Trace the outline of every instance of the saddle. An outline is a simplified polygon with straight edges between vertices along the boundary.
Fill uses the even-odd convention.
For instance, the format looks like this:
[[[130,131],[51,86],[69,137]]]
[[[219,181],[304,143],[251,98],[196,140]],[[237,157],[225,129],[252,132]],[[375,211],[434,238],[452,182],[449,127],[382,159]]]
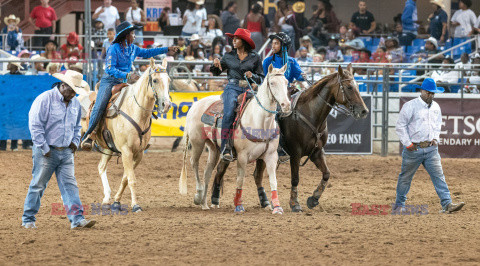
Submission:
[[[123,83],[112,86],[112,95],[107,105],[107,107],[103,117],[97,126],[96,138],[98,141],[100,136],[101,137],[109,149],[114,152],[120,154],[114,143],[112,135],[110,131],[106,126],[105,119],[108,118],[114,118],[120,114],[120,108],[122,105],[126,95],[127,89],[122,89],[131,85],[124,83]],[[90,116],[94,105],[98,90],[99,83],[97,83],[95,87],[95,92],[90,94],[91,105],[90,105],[87,117],[87,125],[89,122]]]
[[[203,114],[201,118],[201,121],[206,124],[216,128],[220,128],[223,120],[223,113],[224,107],[223,102],[223,98],[211,104]],[[239,120],[243,114],[245,107],[250,101],[253,96],[251,93],[246,92],[241,94],[237,97],[237,104],[235,111],[235,121]],[[242,111],[241,108],[241,104],[243,100],[245,96],[245,102]]]

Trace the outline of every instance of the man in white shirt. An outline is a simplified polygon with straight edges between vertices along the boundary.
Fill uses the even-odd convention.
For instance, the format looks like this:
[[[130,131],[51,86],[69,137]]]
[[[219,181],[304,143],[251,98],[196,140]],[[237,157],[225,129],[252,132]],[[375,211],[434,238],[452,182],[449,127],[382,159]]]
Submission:
[[[438,143],[442,122],[442,116],[440,106],[433,99],[435,93],[440,93],[445,92],[443,88],[437,88],[435,81],[428,77],[422,84],[420,97],[407,102],[400,111],[399,118],[396,125],[396,131],[399,138],[404,147],[402,155],[402,163],[401,172],[398,178],[396,193],[396,208],[404,209],[408,191],[409,191],[412,179],[420,164],[423,164],[430,176],[436,191],[441,201],[442,208],[441,212],[446,213],[454,212],[460,210],[465,204],[462,202],[458,204],[452,203],[450,192],[446,183],[441,164],[441,158],[438,152]]]
[[[104,29],[114,28],[114,30],[119,23],[120,25],[120,17],[117,8],[111,5],[112,1],[113,0],[104,0],[104,5],[97,8],[95,11],[94,15],[92,16],[92,20],[98,20],[102,21],[104,25]]]
[[[472,4],[471,0],[459,0],[459,7],[460,9],[455,12],[451,19],[451,26],[455,27],[454,34],[454,38],[461,38],[466,37],[470,34],[476,23],[476,17],[474,12],[470,9],[469,9]]]

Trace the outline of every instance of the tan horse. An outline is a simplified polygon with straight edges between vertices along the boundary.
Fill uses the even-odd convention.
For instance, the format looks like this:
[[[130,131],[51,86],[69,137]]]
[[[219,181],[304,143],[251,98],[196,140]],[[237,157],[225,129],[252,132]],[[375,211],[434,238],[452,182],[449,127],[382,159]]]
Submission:
[[[150,66],[135,84],[123,88],[126,92],[123,103],[120,108],[119,114],[113,118],[109,118],[105,119],[106,127],[110,130],[115,146],[121,154],[124,170],[124,174],[118,191],[115,196],[113,205],[111,206],[112,210],[118,210],[120,207],[120,200],[125,189],[128,183],[131,193],[132,200],[131,204],[133,212],[141,211],[141,207],[137,204],[136,191],[136,179],[134,171],[142,159],[145,150],[149,142],[151,135],[151,118],[156,100],[162,109],[163,113],[168,111],[170,107],[169,87],[170,79],[166,71],[167,63],[165,59],[161,66],[156,66],[154,60],[150,59]],[[103,148],[103,154],[98,166],[98,170],[101,177],[104,190],[104,195],[103,204],[108,204],[110,199],[111,191],[107,177],[107,163],[112,157],[113,152],[109,150],[102,136],[101,130],[97,130],[96,141],[97,145]]]
[[[272,193],[273,213],[283,213],[277,194],[276,168],[278,157],[277,153],[278,141],[278,128],[274,115],[278,102],[283,112],[290,113],[290,101],[287,95],[287,88],[288,82],[284,75],[286,65],[281,69],[275,69],[270,65],[269,71],[263,83],[259,86],[257,96],[248,103],[240,120],[240,129],[234,133],[234,147],[237,153],[237,190],[234,202],[236,207],[234,212],[245,212],[241,200],[241,196],[245,173],[246,164],[261,159],[265,161]],[[187,193],[186,172],[187,147],[191,144],[191,162],[196,178],[196,194],[194,198],[194,203],[202,206],[202,209],[209,209],[206,200],[208,185],[213,170],[219,160],[220,152],[217,147],[220,143],[220,129],[212,131],[210,126],[205,124],[201,120],[202,114],[215,102],[219,100],[221,96],[209,96],[193,104],[187,115],[184,137],[185,141],[184,159],[180,181],[180,193],[184,195]],[[209,149],[208,161],[204,174],[204,183],[200,182],[198,170],[199,160],[204,148],[206,143]],[[252,132],[267,132],[260,138],[252,139]]]

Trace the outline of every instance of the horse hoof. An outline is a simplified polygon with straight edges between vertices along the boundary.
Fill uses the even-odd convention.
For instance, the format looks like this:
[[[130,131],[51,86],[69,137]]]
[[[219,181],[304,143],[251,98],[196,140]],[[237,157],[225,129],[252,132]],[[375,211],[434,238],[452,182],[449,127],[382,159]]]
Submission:
[[[264,201],[260,203],[262,208],[265,208],[271,206],[269,201],[267,200],[268,201]]]
[[[220,208],[219,204],[211,204],[210,208],[215,209],[219,209]]]
[[[202,205],[202,210],[209,210],[210,208],[206,205]]]
[[[300,205],[298,204],[291,206],[292,212],[302,212],[302,209]]]
[[[132,212],[137,213],[137,212],[141,212],[142,211],[141,207],[137,204],[132,207]]]
[[[235,207],[235,211],[233,212],[238,213],[244,213],[245,211],[244,207],[242,206],[244,205],[239,205]]]
[[[119,211],[121,210],[121,206],[120,202],[117,201],[113,203],[110,208],[112,211]]]
[[[199,191],[195,194],[194,199],[194,204],[196,205],[200,205],[203,199],[203,195],[202,191]]]
[[[310,196],[307,200],[307,207],[310,209],[312,209],[318,205],[319,203],[318,199],[312,196]]]
[[[102,205],[108,205],[109,203],[109,199],[105,198],[104,200],[103,198]]]
[[[277,206],[273,208],[272,214],[283,214],[283,208],[279,206]]]

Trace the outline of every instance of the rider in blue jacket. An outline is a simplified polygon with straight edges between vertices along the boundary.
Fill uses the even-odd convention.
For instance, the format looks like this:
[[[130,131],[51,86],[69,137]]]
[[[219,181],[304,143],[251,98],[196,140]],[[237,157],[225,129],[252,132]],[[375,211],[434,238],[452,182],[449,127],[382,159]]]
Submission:
[[[270,35],[270,39],[272,39],[272,45],[273,55],[264,59],[263,64],[264,73],[268,73],[268,68],[272,63],[274,68],[280,68],[288,63],[286,73],[285,71],[285,76],[289,83],[289,84],[295,80],[301,81],[305,81],[305,75],[301,69],[297,61],[293,58],[288,56],[288,50],[291,44],[291,38],[286,34],[282,32],[276,34]],[[282,147],[283,139],[281,134],[280,137],[280,142],[278,150],[279,160],[280,162],[284,162],[288,161],[289,157]]]
[[[175,51],[179,48],[175,46],[158,48],[146,49],[141,48],[133,44],[135,37],[135,30],[141,28],[141,26],[137,26],[125,21],[118,25],[116,28],[117,33],[114,40],[108,50],[106,58],[105,73],[101,79],[97,96],[90,118],[88,129],[84,135],[82,142],[82,149],[91,150],[94,136],[92,133],[103,116],[105,109],[112,94],[111,90],[113,86],[122,83],[132,83],[136,81],[140,78],[137,74],[131,71],[132,64],[136,57],[141,57],[148,58],[171,51]]]

